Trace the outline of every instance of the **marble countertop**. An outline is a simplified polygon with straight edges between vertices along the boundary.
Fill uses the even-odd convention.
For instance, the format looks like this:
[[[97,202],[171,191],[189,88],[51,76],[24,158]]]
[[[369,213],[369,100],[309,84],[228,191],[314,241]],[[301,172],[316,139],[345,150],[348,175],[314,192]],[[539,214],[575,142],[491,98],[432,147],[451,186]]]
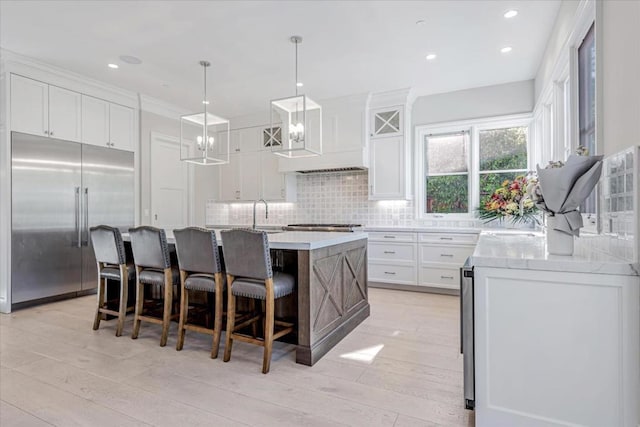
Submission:
[[[302,250],[312,250],[368,238],[367,234],[362,232],[339,233],[333,232],[315,232],[293,231],[280,231],[274,230],[271,232],[267,231],[268,235],[270,249]],[[168,243],[175,244],[175,241],[172,230],[165,230]],[[222,242],[219,229],[215,229],[218,242]],[[126,242],[130,240],[128,233],[122,233],[123,238]]]
[[[479,234],[482,230],[477,228],[455,227],[430,227],[426,226],[422,227],[409,227],[377,226],[366,226],[363,231],[372,232],[418,232],[441,233],[449,233],[472,234]]]
[[[600,252],[593,251],[586,240],[592,237],[586,236],[575,239],[573,256],[548,255],[546,251],[546,238],[541,232],[499,232],[483,231],[480,236],[475,250],[471,258],[471,262],[474,267],[486,267],[537,270],[566,272],[627,275],[640,275],[640,270],[638,264],[622,260]]]

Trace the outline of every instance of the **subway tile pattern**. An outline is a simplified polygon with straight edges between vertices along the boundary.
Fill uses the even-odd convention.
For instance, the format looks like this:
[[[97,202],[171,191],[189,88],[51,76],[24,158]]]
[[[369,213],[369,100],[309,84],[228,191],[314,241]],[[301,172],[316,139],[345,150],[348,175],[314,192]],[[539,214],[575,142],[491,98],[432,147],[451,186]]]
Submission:
[[[636,146],[605,158],[603,164],[603,175],[599,183],[600,205],[599,219],[602,232],[596,242],[595,249],[626,260],[636,262],[640,260],[640,242],[639,238],[640,222],[638,214],[640,201],[639,174],[640,167],[639,160],[640,147]]]
[[[415,220],[414,201],[368,201],[368,172],[360,171],[304,175],[297,175],[297,203],[269,203],[269,220],[264,219],[264,206],[257,206],[257,224],[327,223],[343,223],[360,224],[364,226],[385,226],[410,227],[414,226],[445,227],[479,227],[483,223],[473,220],[449,220],[445,219]],[[250,225],[252,220],[252,203],[219,203],[210,200],[207,204],[206,223],[210,225],[221,224]]]

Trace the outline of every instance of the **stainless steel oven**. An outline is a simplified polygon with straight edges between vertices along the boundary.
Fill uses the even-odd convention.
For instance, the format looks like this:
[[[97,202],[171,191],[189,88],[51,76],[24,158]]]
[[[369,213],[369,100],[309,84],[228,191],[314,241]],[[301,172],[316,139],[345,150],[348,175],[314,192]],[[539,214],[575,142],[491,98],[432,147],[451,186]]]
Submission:
[[[463,355],[464,385],[464,396],[466,409],[474,409],[475,403],[475,370],[474,347],[474,275],[473,266],[468,258],[465,264],[460,271],[461,290],[460,295],[460,303],[461,351]]]

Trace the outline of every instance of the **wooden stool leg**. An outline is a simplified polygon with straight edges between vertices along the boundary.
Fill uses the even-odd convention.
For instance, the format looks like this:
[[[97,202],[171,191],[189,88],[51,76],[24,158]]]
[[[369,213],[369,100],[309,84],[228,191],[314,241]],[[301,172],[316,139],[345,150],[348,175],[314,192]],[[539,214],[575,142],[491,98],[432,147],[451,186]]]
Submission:
[[[176,350],[180,351],[183,347],[185,335],[185,324],[188,317],[188,291],[185,289],[184,284],[186,278],[186,274],[182,269],[180,273],[181,277],[181,296],[180,313],[178,329],[178,338],[176,346]]]
[[[163,311],[162,332],[160,343],[161,348],[165,346],[167,342],[169,330],[172,311],[173,301],[173,286],[172,273],[171,268],[166,268],[164,271],[165,282],[164,307]]]
[[[134,322],[132,334],[132,339],[137,339],[139,332],[141,323],[140,316],[142,314],[144,301],[144,285],[139,282],[139,276],[141,269],[138,267],[135,268],[137,273],[136,278],[136,301],[134,315]]]
[[[236,298],[233,294],[232,290],[232,286],[233,276],[227,274],[227,289],[228,297],[227,318],[227,322],[226,339],[224,356],[223,361],[227,363],[230,359],[232,347],[232,335],[234,330],[235,324],[236,307],[235,306],[236,302]]]
[[[272,352],[274,328],[274,316],[275,306],[273,284],[272,279],[266,279],[265,283],[266,289],[265,314],[264,348],[263,365],[262,373],[265,374],[269,372]]]
[[[98,264],[98,280],[97,301],[97,305],[96,312],[93,325],[93,330],[98,330],[102,316],[101,309],[103,308],[105,301],[105,295],[106,279],[101,278],[100,275],[101,266]]]
[[[213,341],[211,354],[211,358],[215,359],[218,355],[221,335],[223,303],[223,286],[221,273],[216,273],[215,276],[214,313],[214,320]]]
[[[126,311],[128,302],[128,267],[125,265],[120,265],[120,287],[121,285],[120,293],[119,310],[117,327],[116,332],[116,336],[118,337],[122,335],[123,328],[126,315]]]

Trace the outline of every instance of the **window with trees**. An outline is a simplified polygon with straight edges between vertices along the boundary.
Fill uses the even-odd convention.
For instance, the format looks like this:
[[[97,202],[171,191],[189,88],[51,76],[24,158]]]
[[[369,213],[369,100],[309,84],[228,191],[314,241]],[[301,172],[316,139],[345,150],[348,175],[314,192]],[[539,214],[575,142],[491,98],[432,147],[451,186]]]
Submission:
[[[596,154],[596,70],[595,41],[595,28],[593,24],[587,33],[578,49],[578,99],[579,139],[580,145],[585,147],[589,150],[590,156]],[[585,214],[592,214],[596,212],[596,190],[594,189],[590,196],[581,204],[580,211]]]
[[[419,216],[428,216],[432,214],[462,214],[469,215],[507,179],[512,180],[517,176],[527,173],[529,166],[529,152],[528,148],[530,116],[520,116],[501,119],[482,120],[418,128],[419,151],[418,156],[421,161],[417,168],[420,175]]]

